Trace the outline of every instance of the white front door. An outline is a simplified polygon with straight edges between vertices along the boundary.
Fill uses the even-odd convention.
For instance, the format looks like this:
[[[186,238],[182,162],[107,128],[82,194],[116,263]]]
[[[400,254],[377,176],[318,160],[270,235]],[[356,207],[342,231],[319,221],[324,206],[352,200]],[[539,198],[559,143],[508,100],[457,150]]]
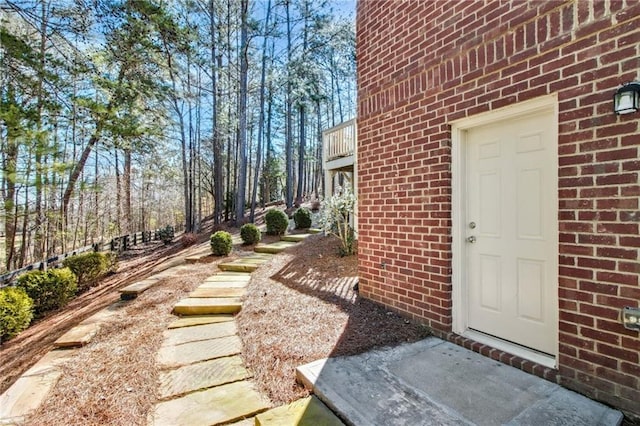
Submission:
[[[557,354],[557,281],[558,269],[557,152],[555,121],[551,109],[468,128],[464,140],[464,172],[465,178],[462,203],[464,210],[461,234],[465,268],[463,290],[466,294],[468,328],[551,355]]]

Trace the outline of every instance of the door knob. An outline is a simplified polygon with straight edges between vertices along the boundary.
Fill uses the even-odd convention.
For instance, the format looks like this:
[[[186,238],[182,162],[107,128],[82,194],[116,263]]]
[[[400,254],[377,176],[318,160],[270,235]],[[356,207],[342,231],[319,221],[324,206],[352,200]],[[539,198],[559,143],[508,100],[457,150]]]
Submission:
[[[470,236],[466,239],[467,241],[467,242],[471,243],[475,243],[476,241],[476,237],[474,236]]]
[[[475,229],[477,225],[476,224],[475,222],[470,222],[469,224],[469,228],[474,229]]]

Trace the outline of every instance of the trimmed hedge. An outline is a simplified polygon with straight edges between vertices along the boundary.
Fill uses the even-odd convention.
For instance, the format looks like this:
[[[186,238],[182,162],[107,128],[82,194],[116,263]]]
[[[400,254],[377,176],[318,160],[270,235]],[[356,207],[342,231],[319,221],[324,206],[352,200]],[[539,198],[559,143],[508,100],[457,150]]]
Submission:
[[[14,337],[29,326],[33,317],[33,301],[22,288],[8,287],[0,290],[0,342],[10,339]]]
[[[115,253],[88,252],[66,258],[63,262],[63,266],[68,268],[74,273],[77,278],[78,286],[78,290],[81,294],[97,284],[99,279],[111,272],[115,272],[117,268],[117,261]]]
[[[297,209],[293,216],[294,221],[297,229],[306,229],[310,228],[312,224],[312,220],[311,211],[306,208],[302,207]]]
[[[68,268],[62,268],[43,271],[30,271],[18,277],[17,282],[17,287],[25,291],[28,296],[33,300],[33,313],[36,318],[43,316],[46,312],[64,307],[75,295],[77,290],[77,279],[73,272]]]
[[[282,210],[276,209],[271,209],[267,211],[265,217],[266,227],[266,231],[268,235],[284,235],[288,227],[289,223],[288,217]]]
[[[231,234],[225,231],[218,231],[211,235],[210,242],[211,249],[213,254],[217,256],[225,256],[229,254],[232,250],[232,238]]]
[[[240,228],[240,235],[242,240],[244,244],[249,245],[258,243],[261,239],[261,232],[257,226],[251,223],[247,223]]]

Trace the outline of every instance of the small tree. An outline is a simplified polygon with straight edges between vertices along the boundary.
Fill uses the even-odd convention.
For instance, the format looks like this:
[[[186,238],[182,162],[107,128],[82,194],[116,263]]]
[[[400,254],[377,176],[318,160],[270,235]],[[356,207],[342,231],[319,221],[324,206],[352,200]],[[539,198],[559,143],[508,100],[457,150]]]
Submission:
[[[355,239],[354,230],[350,222],[351,216],[355,211],[356,196],[347,188],[343,189],[338,187],[335,194],[323,202],[320,217],[320,225],[325,233],[337,236],[341,242],[340,253],[343,257],[354,254],[355,248]]]

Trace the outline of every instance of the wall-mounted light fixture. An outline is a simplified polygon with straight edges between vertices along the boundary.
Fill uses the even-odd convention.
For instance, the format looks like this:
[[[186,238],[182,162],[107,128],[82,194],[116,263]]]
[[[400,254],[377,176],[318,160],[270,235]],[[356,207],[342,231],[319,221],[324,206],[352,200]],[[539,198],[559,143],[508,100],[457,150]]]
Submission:
[[[621,312],[621,316],[624,327],[630,330],[640,331],[640,308],[636,307],[624,307]]]
[[[631,113],[638,111],[640,108],[640,82],[629,82],[620,87],[613,96],[614,104],[614,112],[619,115]]]

